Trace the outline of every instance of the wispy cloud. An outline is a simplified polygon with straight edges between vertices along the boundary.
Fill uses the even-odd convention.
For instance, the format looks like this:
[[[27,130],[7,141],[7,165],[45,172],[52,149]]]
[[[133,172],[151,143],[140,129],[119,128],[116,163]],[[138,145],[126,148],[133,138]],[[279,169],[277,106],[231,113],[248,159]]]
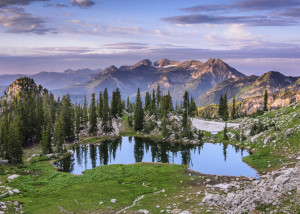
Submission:
[[[181,10],[188,12],[198,12],[223,11],[234,10],[235,12],[238,11],[249,11],[253,10],[257,11],[268,10],[283,10],[287,8],[292,8],[298,6],[300,6],[300,2],[297,0],[276,0],[272,1],[268,0],[243,0],[241,1],[235,1],[234,3],[230,4],[204,4],[192,7],[186,8],[182,8]]]
[[[33,2],[44,1],[50,1],[48,0],[1,0],[0,3],[0,8],[3,7],[17,5],[27,5]]]
[[[193,14],[162,18],[162,20],[175,24],[244,24],[250,26],[284,26],[299,25],[299,19],[295,18],[299,16],[299,9],[294,7],[300,6],[300,2],[297,0],[278,0],[274,1],[264,0],[244,0],[240,1],[235,1],[230,4],[206,4],[198,5],[193,7],[185,8],[180,9]],[[238,15],[232,15],[234,11],[234,13]]]
[[[94,3],[96,2],[89,0],[71,0],[71,4],[74,6],[77,6],[81,8],[88,8],[96,4]]]
[[[23,8],[18,8],[14,7],[12,8],[4,8],[0,9],[0,25],[1,25],[7,28],[7,32],[10,33],[31,33],[38,34],[42,35],[48,33],[56,33],[56,31],[55,30],[51,28],[47,28],[45,25],[47,18],[43,17],[35,16],[31,14],[26,12]]]
[[[114,49],[119,50],[117,49],[126,50],[135,50],[144,49],[148,48],[148,45],[144,43],[127,42],[123,42],[125,43],[112,43],[103,45],[104,48],[109,49]]]
[[[300,7],[296,7],[298,8],[290,8],[282,12],[279,12],[278,15],[284,16],[295,17],[299,18],[300,16]]]
[[[175,24],[243,24],[251,26],[284,26],[295,25],[299,24],[299,21],[295,19],[280,18],[264,16],[219,16],[203,14],[194,14],[190,15],[176,16],[172,17],[162,18],[163,21],[166,21]]]
[[[68,6],[68,5],[61,3],[57,4],[45,4],[44,7],[49,7],[62,8],[67,8]]]
[[[90,53],[96,49],[94,49],[86,47],[46,47],[42,48],[37,48],[32,51],[36,54],[43,55],[65,55],[78,54],[78,55],[82,54],[86,54]]]
[[[96,24],[94,23],[84,22],[80,20],[75,19],[70,21],[69,20],[69,24],[64,26],[60,29],[60,32],[65,33],[80,34],[89,35],[114,36],[118,36],[123,35],[121,36],[130,35],[140,35],[142,34],[155,36],[168,35],[166,32],[159,30],[147,30],[141,27],[128,25],[129,26],[123,25],[119,26],[109,25]]]

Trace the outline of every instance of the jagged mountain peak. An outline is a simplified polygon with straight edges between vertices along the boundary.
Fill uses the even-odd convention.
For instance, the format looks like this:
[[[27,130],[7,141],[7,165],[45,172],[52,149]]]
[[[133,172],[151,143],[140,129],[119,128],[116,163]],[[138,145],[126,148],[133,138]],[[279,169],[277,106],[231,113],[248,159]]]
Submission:
[[[210,67],[216,67],[216,66],[224,68],[226,67],[230,67],[229,65],[224,62],[220,59],[212,58],[211,58],[206,62],[203,64]]]
[[[199,67],[203,65],[204,64],[200,61],[198,60],[189,60],[187,61],[183,61],[185,62],[181,63],[182,66],[193,67]]]
[[[224,63],[221,59],[217,58],[211,58],[206,62],[209,63],[213,63],[211,64],[216,63]]]
[[[226,63],[220,59],[212,58],[211,57],[208,61],[203,64],[204,71],[205,70],[210,71],[214,73],[215,74],[223,76],[222,75],[228,76],[228,77],[224,79],[230,78],[243,77],[245,77],[246,76],[230,66]]]
[[[151,67],[152,66],[152,62],[148,59],[144,59],[138,62],[133,66],[131,67],[134,69],[138,67],[144,66],[147,67]]]
[[[270,79],[279,79],[287,77],[281,73],[277,71],[270,71],[266,73],[265,73],[258,78],[258,81]]]
[[[279,86],[286,86],[296,81],[297,81],[298,77],[285,76],[285,75],[277,71],[270,71],[266,73],[265,73],[258,78],[255,84],[261,86],[266,85],[269,87],[273,87],[277,88]]]
[[[102,73],[105,74],[115,72],[118,68],[115,66],[113,65],[105,69]]]
[[[160,60],[155,62],[154,65],[158,67],[159,68],[167,67],[168,66],[176,66],[180,64],[178,61],[174,61],[164,58]]]

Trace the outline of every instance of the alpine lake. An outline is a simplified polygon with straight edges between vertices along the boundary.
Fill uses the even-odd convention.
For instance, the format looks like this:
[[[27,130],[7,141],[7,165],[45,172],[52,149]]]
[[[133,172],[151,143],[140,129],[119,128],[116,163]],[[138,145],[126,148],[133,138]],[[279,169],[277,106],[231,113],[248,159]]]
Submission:
[[[219,143],[219,144],[206,143],[195,145],[187,145],[176,143],[157,142],[148,138],[132,137],[121,137],[114,140],[107,140],[97,144],[83,144],[75,145],[72,149],[74,153],[71,155],[54,163],[54,166],[58,167],[62,171],[78,175],[81,175],[85,170],[94,168],[101,165],[122,164],[131,164],[141,162],[154,162],[187,165],[191,170],[202,173],[207,174],[223,175],[232,176],[259,177],[256,171],[248,165],[242,161],[243,157],[250,155],[248,151],[229,145]]]

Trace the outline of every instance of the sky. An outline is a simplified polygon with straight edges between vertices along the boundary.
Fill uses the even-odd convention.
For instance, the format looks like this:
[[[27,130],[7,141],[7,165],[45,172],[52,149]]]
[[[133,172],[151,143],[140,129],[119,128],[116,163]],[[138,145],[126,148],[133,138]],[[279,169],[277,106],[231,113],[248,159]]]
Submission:
[[[13,74],[17,73],[30,74],[46,71],[61,72],[68,69],[76,69],[87,68],[94,69],[133,64],[142,59],[148,59],[155,61],[164,58],[181,61],[195,59],[204,62],[210,58],[219,58],[243,73],[249,75],[259,75],[272,70],[281,72],[286,75],[300,76],[300,0],[150,0],[49,0],[0,0],[0,74]]]

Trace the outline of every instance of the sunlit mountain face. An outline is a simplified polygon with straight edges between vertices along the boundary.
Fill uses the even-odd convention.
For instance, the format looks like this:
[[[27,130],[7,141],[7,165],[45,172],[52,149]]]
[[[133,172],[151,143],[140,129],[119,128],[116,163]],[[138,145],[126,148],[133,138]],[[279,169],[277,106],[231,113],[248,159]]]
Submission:
[[[276,1],[260,0],[210,0],[196,1],[167,0],[161,1],[157,0],[147,1],[133,0],[129,1],[115,0],[68,0],[64,1],[52,0],[0,0],[0,74],[20,74],[24,75],[35,74],[43,71],[50,72],[62,72],[68,69],[88,69],[93,70],[104,69],[112,65],[119,67],[125,65],[132,65],[143,59],[148,59],[154,62],[164,58],[182,62],[193,59],[205,62],[210,58],[219,58],[246,75],[261,75],[271,70],[278,71],[285,75],[295,76],[299,75],[300,56],[299,39],[300,35],[299,20],[300,2],[295,0],[280,0]]]

